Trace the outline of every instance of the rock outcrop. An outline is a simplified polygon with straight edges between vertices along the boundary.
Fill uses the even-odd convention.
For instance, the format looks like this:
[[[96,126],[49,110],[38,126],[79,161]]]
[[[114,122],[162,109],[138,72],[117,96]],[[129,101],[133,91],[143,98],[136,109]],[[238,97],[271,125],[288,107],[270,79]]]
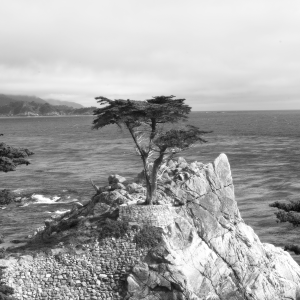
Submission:
[[[92,240],[83,246],[86,250],[73,254],[68,252],[60,253],[53,248],[48,256],[34,255],[26,258],[24,263],[24,258],[0,260],[0,267],[6,267],[3,282],[16,289],[16,299],[115,299],[138,300],[285,300],[300,300],[300,267],[292,258],[288,252],[269,244],[263,244],[251,228],[244,223],[237,206],[229,162],[225,154],[221,154],[214,162],[206,165],[196,162],[189,164],[182,158],[169,162],[160,169],[156,205],[150,206],[141,205],[145,200],[146,191],[142,185],[143,173],[139,174],[137,183],[128,183],[125,178],[117,175],[109,175],[107,187],[95,187],[97,195],[93,196],[94,216],[82,216],[73,230],[77,233],[79,228]],[[118,218],[115,222],[125,223],[129,230],[123,238],[105,237],[98,244],[99,232],[103,225],[99,220],[103,217],[103,209]],[[151,240],[151,232],[161,235],[154,247],[152,243],[138,244],[136,237],[145,238],[141,232],[146,232]],[[69,245],[73,250],[75,245]]]
[[[153,225],[162,227],[164,231],[162,244],[148,254],[144,261],[134,266],[128,280],[128,293],[129,299],[182,299],[231,300],[244,299],[251,300],[300,299],[300,267],[291,257],[288,253],[269,244],[263,244],[251,228],[245,224],[241,217],[235,200],[233,183],[229,163],[225,154],[221,154],[212,164],[204,165],[197,163],[186,165],[174,176],[174,172],[179,164],[173,166],[173,173],[169,172],[168,176],[175,178],[167,189],[171,190],[176,195],[175,200],[182,205],[167,213],[169,220],[172,213],[172,222],[165,226],[158,223]]]

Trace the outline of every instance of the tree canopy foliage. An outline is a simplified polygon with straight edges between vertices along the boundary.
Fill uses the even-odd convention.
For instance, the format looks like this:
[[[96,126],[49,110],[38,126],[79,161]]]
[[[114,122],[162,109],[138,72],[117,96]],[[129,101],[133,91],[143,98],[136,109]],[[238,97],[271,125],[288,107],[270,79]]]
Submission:
[[[144,101],[116,99],[118,100],[111,100],[102,96],[96,98],[99,104],[105,106],[95,110],[94,114],[96,117],[93,122],[93,128],[98,129],[108,125],[115,124],[120,127],[124,126],[128,129],[135,144],[137,152],[143,161],[144,173],[147,189],[147,194],[146,203],[151,204],[156,199],[157,179],[158,170],[165,159],[170,159],[174,154],[187,149],[196,142],[205,143],[206,141],[201,137],[209,131],[202,131],[198,128],[193,126],[188,126],[178,129],[172,128],[168,130],[163,129],[163,124],[173,124],[182,121],[186,121],[192,108],[184,103],[185,99],[173,99],[176,97],[172,95],[170,96],[156,96],[150,99]]]
[[[100,105],[108,105],[103,108],[99,108],[94,111],[94,114],[98,116],[94,121],[94,128],[101,128],[110,124],[116,124],[119,126],[129,124],[133,126],[141,125],[142,122],[150,125],[152,130],[156,130],[156,125],[160,123],[172,123],[177,122],[180,120],[186,120],[188,113],[190,113],[191,109],[188,105],[184,104],[185,99],[173,99],[175,96],[157,96],[152,99],[144,101],[129,100],[124,100],[120,99],[116,100],[111,100],[104,97],[96,97]]]

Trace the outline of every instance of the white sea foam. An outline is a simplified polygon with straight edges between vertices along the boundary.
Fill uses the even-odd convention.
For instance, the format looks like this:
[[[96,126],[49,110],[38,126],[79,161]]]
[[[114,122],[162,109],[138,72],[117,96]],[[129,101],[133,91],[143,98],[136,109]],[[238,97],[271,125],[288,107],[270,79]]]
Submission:
[[[63,214],[70,211],[70,209],[68,210],[59,210],[55,211],[55,214]]]
[[[65,210],[48,211],[47,211],[44,213],[51,214],[52,216],[56,215],[59,215],[64,214],[72,210],[68,209],[65,209]]]
[[[54,203],[59,199],[61,198],[57,196],[49,197],[47,197],[43,195],[39,194],[34,194],[30,197],[37,202],[34,203],[45,203],[50,204]]]
[[[44,212],[46,213],[51,214],[63,214],[70,211],[70,209],[66,210],[58,210],[53,212],[49,211]]]
[[[52,204],[65,203],[69,203],[76,202],[79,200],[76,198],[71,197],[73,196],[68,195],[58,196],[56,195],[52,196],[40,194],[32,194],[31,198],[34,202],[31,204]]]

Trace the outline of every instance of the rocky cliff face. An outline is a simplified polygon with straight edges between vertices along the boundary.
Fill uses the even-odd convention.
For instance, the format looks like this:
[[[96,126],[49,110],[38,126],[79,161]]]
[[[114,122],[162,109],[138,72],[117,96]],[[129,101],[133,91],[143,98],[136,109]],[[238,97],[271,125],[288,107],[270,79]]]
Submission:
[[[165,217],[169,219],[172,214],[172,221],[167,224],[156,222],[152,218],[153,225],[162,227],[164,231],[163,238],[163,244],[150,251],[142,262],[134,266],[128,278],[128,298],[132,300],[137,299],[183,299],[230,300],[245,299],[249,300],[278,299],[300,299],[300,267],[291,257],[288,253],[269,244],[263,244],[251,228],[245,224],[240,215],[234,195],[234,190],[229,162],[225,154],[221,154],[212,164],[205,165],[198,163],[187,164],[183,161],[169,165],[168,175],[171,183],[161,192],[175,195],[173,199],[183,206],[173,207],[167,213]],[[128,221],[137,221],[135,216],[127,215]],[[140,220],[147,220],[144,216]]]

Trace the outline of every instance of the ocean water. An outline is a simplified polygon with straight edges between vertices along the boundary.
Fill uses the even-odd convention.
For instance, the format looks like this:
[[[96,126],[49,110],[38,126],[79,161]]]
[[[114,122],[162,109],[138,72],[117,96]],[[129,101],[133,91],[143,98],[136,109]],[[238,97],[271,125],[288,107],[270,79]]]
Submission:
[[[19,239],[31,233],[36,228],[42,225],[45,218],[54,212],[63,212],[70,208],[74,201],[86,202],[95,193],[89,181],[90,177],[98,185],[105,185],[110,174],[119,174],[132,180],[142,168],[140,158],[136,156],[132,142],[127,132],[111,126],[98,130],[91,130],[93,116],[66,116],[68,117],[0,118],[0,133],[5,133],[1,140],[12,146],[27,147],[36,154],[31,157],[31,165],[19,167],[15,172],[0,173],[0,187],[15,190],[31,199],[30,204],[15,208],[0,208],[0,231],[9,239]],[[231,166],[237,203],[244,221],[253,228],[263,242],[267,242],[279,246],[289,243],[300,243],[300,229],[287,224],[277,224],[274,214],[276,209],[269,207],[270,202],[279,201],[300,200],[300,111],[251,111],[247,112],[192,112],[188,123],[213,132],[206,136],[208,143],[200,144],[181,154],[190,162],[197,160],[206,163],[213,161],[221,152],[227,153]]]

